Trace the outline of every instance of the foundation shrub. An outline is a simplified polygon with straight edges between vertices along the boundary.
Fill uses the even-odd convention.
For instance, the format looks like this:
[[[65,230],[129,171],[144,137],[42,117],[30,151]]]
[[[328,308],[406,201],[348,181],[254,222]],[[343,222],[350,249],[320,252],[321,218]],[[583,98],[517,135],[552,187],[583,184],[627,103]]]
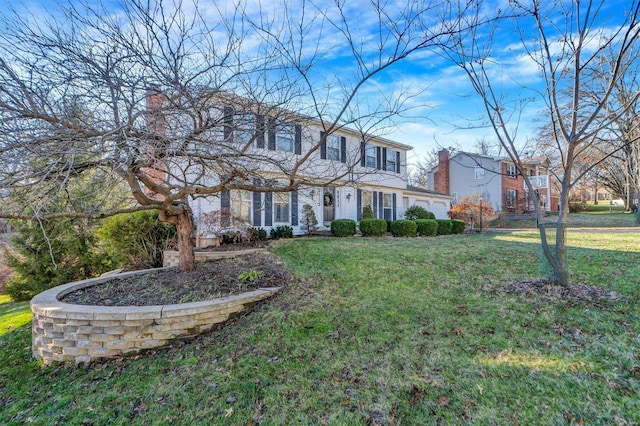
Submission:
[[[415,222],[417,226],[417,232],[419,236],[433,236],[437,235],[438,227],[438,222],[434,219],[416,219]]]
[[[364,219],[360,221],[359,225],[362,236],[369,237],[379,237],[385,235],[387,231],[387,222],[383,219],[378,219],[373,218],[369,219]]]

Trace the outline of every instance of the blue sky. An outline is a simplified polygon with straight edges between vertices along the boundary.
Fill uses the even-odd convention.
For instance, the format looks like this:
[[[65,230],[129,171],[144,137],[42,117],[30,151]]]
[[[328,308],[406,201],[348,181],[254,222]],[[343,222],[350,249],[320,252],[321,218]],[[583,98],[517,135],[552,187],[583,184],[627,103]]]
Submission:
[[[399,91],[408,90],[420,93],[410,101],[414,106],[405,117],[396,119],[398,126],[387,130],[386,137],[413,146],[415,150],[410,162],[418,161],[435,148],[451,146],[466,150],[473,150],[476,143],[482,139],[494,144],[495,139],[491,129],[482,128],[483,112],[481,101],[473,91],[463,71],[436,54],[428,51],[421,51],[389,69],[366,85],[358,100],[375,106],[381,96],[391,96]],[[493,71],[503,95],[512,101],[525,98],[531,100],[524,111],[519,127],[518,138],[522,143],[535,136],[544,105],[535,91],[541,89],[540,73],[527,55],[513,24],[506,21],[496,34],[491,57],[494,62]],[[347,81],[351,70],[347,53],[342,50],[336,31],[325,25],[320,36],[320,28],[309,30],[310,40],[317,36],[327,48],[323,50],[323,58],[315,77],[330,82]],[[375,45],[376,39],[373,35],[377,27],[368,0],[346,0],[344,9],[352,32],[368,49]],[[607,0],[593,26],[604,29],[615,27],[622,19],[621,14],[630,2],[621,0]],[[246,0],[246,9],[256,17],[260,15],[273,19],[288,19],[282,13],[281,0]],[[38,17],[46,11],[55,12],[56,5],[47,0],[29,0],[11,4],[22,12],[27,11]],[[336,12],[331,0],[317,0],[307,5],[307,17],[314,8],[326,11],[334,18]],[[201,1],[201,6],[209,7],[213,4],[222,9],[229,8],[228,12],[232,11],[231,3],[207,1]],[[301,16],[300,1],[292,1],[291,15]],[[497,0],[488,2],[488,7],[503,8],[508,0]],[[558,10],[548,9],[548,18],[552,23]],[[530,21],[523,23],[522,30],[531,34],[532,28],[528,28]],[[389,2],[390,7],[404,6],[406,2]],[[119,2],[115,0],[111,3],[115,12]]]

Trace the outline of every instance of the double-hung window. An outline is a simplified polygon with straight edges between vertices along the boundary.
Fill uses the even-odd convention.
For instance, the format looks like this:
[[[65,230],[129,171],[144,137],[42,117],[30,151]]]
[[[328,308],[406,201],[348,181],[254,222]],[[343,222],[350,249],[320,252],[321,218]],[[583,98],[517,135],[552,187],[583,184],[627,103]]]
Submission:
[[[366,156],[366,167],[372,168],[376,168],[377,166],[377,153],[376,146],[366,144],[366,150],[365,148]]]
[[[340,137],[332,134],[327,136],[326,141],[327,155],[327,159],[338,161],[340,161],[341,157],[341,144]]]
[[[290,193],[283,193],[275,192],[274,195],[274,221],[281,223],[289,223],[289,213]]]
[[[275,146],[276,150],[280,151],[289,152],[293,152],[294,148],[294,137],[295,131],[293,126],[285,124],[279,124],[276,129],[275,142]]]
[[[387,171],[396,172],[397,160],[396,155],[396,151],[391,150],[387,150],[386,159],[386,169]]]
[[[240,220],[244,222],[251,223],[251,214],[252,194],[250,191],[242,190],[232,190],[231,193],[231,214],[234,220]]]
[[[392,210],[393,206],[392,201],[392,194],[383,194],[383,216],[385,220],[392,220]]]
[[[250,114],[236,114],[234,117],[234,126],[233,130],[234,134],[234,141],[239,143],[246,144],[254,138],[256,133],[256,119],[254,114]]]
[[[511,163],[507,163],[506,166],[506,174],[508,177],[515,178],[517,175],[517,169],[515,164]]]

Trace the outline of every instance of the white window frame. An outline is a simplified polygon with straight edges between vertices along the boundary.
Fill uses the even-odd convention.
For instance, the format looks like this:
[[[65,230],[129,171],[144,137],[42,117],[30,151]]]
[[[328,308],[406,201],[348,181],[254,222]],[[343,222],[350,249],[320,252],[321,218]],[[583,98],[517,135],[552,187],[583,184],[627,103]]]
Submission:
[[[377,150],[375,145],[372,145],[366,144],[365,150],[365,154],[366,158],[365,165],[366,167],[375,168],[377,167]]]
[[[384,193],[382,194],[383,200],[383,205],[382,218],[385,218],[389,217],[391,221],[393,217],[393,194],[389,193]],[[389,211],[389,215],[388,216],[385,214],[387,210]]]
[[[486,169],[482,168],[484,167],[476,166],[474,172],[474,177],[476,180],[483,179],[486,175]]]
[[[362,190],[361,195],[362,208],[366,207],[367,206],[372,207],[373,205],[373,192],[371,191]]]
[[[276,151],[289,152],[293,152],[294,150],[295,130],[294,126],[282,123],[277,126],[275,137],[275,147]]]
[[[290,193],[286,192],[274,192],[273,195],[273,219],[275,223],[290,223]]]
[[[458,192],[452,192],[450,193],[451,199],[451,204],[453,205],[457,204],[459,200],[458,196]]]
[[[391,150],[387,150],[386,159],[386,171],[396,172],[396,151]]]
[[[251,223],[252,205],[252,194],[250,191],[242,190],[231,190],[231,215],[234,220],[237,219],[247,223]]]
[[[331,160],[340,161],[341,159],[341,141],[339,136],[331,134],[326,137],[326,155],[327,159]]]
[[[506,173],[507,177],[514,178],[518,177],[517,176],[517,169],[515,164],[513,163],[507,163],[506,166]]]

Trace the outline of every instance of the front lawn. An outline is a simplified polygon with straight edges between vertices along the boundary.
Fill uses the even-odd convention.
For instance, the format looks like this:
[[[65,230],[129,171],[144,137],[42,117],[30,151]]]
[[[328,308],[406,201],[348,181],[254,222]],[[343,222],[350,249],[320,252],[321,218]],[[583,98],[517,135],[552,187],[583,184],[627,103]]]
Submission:
[[[231,325],[185,344],[133,358],[80,367],[60,366],[43,367],[30,359],[30,326],[14,328],[0,338],[0,424],[17,424],[281,424],[640,424],[640,299],[637,284],[640,268],[637,234],[569,234],[571,268],[576,281],[613,289],[623,298],[614,302],[588,303],[503,293],[503,283],[541,276],[536,235],[531,233],[463,235],[418,239],[312,238],[281,241],[271,250],[293,268],[302,281],[248,315],[234,319]]]

